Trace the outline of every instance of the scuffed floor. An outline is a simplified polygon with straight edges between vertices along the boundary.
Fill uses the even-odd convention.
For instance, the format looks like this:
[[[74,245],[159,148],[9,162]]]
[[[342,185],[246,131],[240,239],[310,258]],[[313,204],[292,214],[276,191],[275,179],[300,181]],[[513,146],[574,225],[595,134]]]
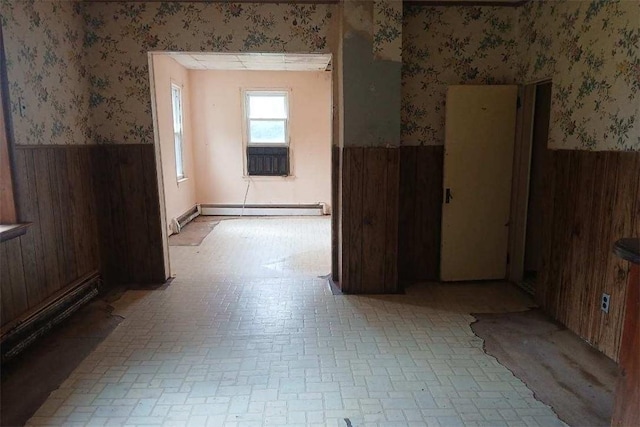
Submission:
[[[425,426],[548,426],[563,425],[549,407],[534,398],[531,391],[505,367],[483,352],[483,342],[469,328],[474,319],[469,313],[525,310],[532,302],[517,289],[502,283],[471,285],[429,285],[410,287],[405,295],[377,296],[334,296],[322,276],[329,272],[330,218],[283,218],[222,221],[197,247],[171,247],[171,265],[176,278],[162,290],[126,292],[115,304],[115,312],[125,320],[88,356],[30,420],[30,424],[101,425],[133,424],[240,426],[296,425],[337,426]]]

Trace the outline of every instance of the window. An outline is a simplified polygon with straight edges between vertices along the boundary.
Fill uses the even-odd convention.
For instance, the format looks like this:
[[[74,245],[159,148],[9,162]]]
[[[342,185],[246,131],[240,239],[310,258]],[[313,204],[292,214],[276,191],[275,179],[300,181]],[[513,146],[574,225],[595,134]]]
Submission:
[[[180,180],[186,178],[184,169],[183,148],[183,116],[181,87],[174,84],[171,85],[172,91],[172,102],[173,120],[174,138],[177,180]]]
[[[13,180],[12,172],[10,138],[10,111],[8,95],[8,88],[6,62],[3,40],[0,32],[0,225],[14,224],[17,222],[17,218],[15,206]]]
[[[12,142],[10,109],[6,68],[6,61],[1,30],[0,31],[0,242],[15,238],[25,233],[29,225],[28,223],[19,224],[18,220],[15,199],[13,174],[11,157],[13,145]]]
[[[287,92],[263,91],[246,92],[245,106],[245,110],[247,118],[247,141],[249,146],[280,146],[288,144],[288,119],[289,117]]]
[[[2,102],[0,102],[0,156],[0,225],[13,224],[17,222],[13,188],[13,180],[11,168],[9,141],[9,133],[5,123],[4,92],[4,81],[0,86],[0,98]]]

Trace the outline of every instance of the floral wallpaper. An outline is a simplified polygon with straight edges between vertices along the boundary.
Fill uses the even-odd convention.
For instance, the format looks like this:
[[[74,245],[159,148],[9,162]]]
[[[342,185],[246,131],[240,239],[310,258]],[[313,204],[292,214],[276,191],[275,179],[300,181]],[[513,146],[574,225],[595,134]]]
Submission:
[[[132,2],[87,2],[24,0],[0,0],[0,20],[3,30],[16,144],[153,143],[147,52],[167,50],[182,51],[336,52],[340,41],[338,5],[224,3]],[[445,86],[464,83],[522,83],[552,77],[553,93],[549,147],[561,149],[605,150],[640,150],[640,2],[624,0],[532,0],[518,7],[436,6],[407,5],[400,11],[398,0],[377,0],[373,5],[372,33],[375,59],[402,60],[402,143],[408,145],[443,144]]]
[[[374,58],[384,60],[401,61],[402,47],[402,21],[403,9],[402,0],[379,0],[374,2],[373,9],[373,48]]]
[[[198,51],[313,52],[332,52],[332,44],[338,42],[336,5],[221,3],[136,2],[124,3],[88,3],[85,8],[86,32],[85,47],[89,52],[91,66],[89,70],[91,85],[90,103],[96,143],[153,143],[153,132],[147,51]]]
[[[84,39],[84,23],[79,4],[74,2],[49,2],[34,0],[0,0],[0,11],[4,40],[15,143],[23,145],[58,144],[86,144],[92,142],[89,119],[89,80],[83,43]]]
[[[625,0],[592,0],[588,1],[529,1],[518,10],[518,21],[522,54],[516,66],[518,79],[525,82],[552,77],[552,102],[549,147],[560,149],[605,150],[640,150],[640,2]]]
[[[517,62],[516,9],[511,7],[471,6],[440,6],[430,7],[412,5],[404,7],[404,21],[402,35],[402,105],[401,109],[402,129],[402,145],[444,145],[445,103],[447,86],[455,84],[493,84],[514,83],[515,76],[512,64]]]

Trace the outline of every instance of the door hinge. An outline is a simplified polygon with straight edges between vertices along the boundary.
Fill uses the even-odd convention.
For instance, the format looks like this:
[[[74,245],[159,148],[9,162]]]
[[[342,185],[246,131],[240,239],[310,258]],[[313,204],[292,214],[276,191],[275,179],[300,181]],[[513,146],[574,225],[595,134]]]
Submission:
[[[516,106],[518,110],[519,109],[521,108],[521,99],[519,95],[517,98]]]

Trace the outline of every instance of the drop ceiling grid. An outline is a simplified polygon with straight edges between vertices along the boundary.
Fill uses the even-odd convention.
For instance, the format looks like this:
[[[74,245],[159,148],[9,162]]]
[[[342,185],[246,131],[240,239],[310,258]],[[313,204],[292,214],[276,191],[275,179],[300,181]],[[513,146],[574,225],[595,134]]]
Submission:
[[[169,55],[186,68],[198,70],[266,70],[273,71],[323,71],[327,69],[331,59],[331,55],[317,54],[277,54],[245,53],[237,54],[215,53],[172,53],[167,55]]]

